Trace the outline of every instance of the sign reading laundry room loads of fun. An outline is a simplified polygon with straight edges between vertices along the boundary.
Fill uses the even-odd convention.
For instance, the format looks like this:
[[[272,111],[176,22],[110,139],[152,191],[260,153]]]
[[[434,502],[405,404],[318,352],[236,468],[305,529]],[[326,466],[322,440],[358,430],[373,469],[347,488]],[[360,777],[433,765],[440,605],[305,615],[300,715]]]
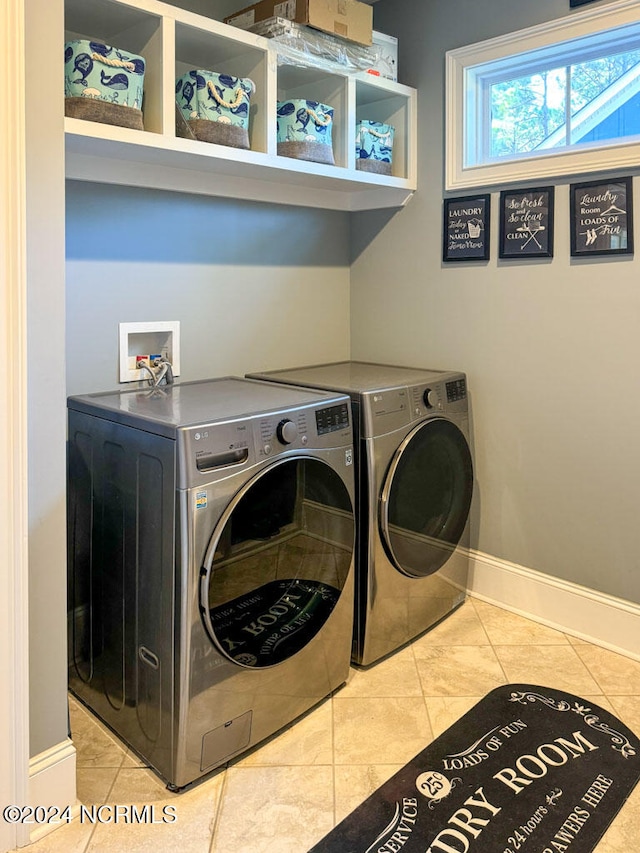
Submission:
[[[512,684],[493,690],[470,711],[377,790],[308,853],[518,853],[590,853],[594,848],[640,778],[640,754],[638,738],[612,714],[574,695],[539,686]]]
[[[632,181],[630,177],[573,184],[570,188],[571,196],[571,256],[578,256],[620,254],[633,254],[633,224]]]
[[[475,196],[444,199],[443,246],[443,261],[456,261],[489,260],[489,254],[490,194],[483,194]]]

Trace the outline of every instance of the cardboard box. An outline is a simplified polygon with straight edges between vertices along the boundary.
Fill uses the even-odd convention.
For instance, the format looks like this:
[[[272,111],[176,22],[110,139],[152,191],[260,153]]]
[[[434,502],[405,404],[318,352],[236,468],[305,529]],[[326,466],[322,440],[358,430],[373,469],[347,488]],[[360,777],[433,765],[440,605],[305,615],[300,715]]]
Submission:
[[[327,32],[357,43],[368,45],[372,44],[372,33],[373,11],[371,6],[358,0],[262,0],[224,19],[224,23],[246,29],[261,21],[271,17],[281,17]]]
[[[372,74],[383,77],[397,82],[398,44],[398,38],[375,31],[373,31],[372,38],[372,44],[376,57],[375,61],[367,71]]]

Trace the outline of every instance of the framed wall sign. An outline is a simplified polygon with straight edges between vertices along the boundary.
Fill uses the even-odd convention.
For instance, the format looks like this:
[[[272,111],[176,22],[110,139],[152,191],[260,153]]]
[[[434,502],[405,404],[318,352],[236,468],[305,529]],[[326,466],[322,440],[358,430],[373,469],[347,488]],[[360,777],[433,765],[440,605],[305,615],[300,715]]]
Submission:
[[[633,254],[632,180],[630,176],[616,179],[571,184],[570,190],[571,222],[571,256],[577,256],[620,254]]]
[[[458,261],[489,260],[490,210],[490,193],[472,196],[453,198],[445,198],[444,203],[443,242],[443,261]]]
[[[554,190],[551,186],[516,191],[507,190],[500,192],[500,219],[499,258],[553,257],[553,212]]]

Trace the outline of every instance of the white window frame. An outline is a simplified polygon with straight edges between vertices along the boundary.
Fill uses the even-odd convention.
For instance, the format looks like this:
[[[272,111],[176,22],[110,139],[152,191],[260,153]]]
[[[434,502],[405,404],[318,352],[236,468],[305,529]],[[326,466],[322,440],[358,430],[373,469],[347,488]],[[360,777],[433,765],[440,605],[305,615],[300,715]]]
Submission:
[[[542,57],[560,43],[572,41],[579,47],[579,40],[601,32],[638,25],[640,21],[640,0],[617,0],[594,9],[588,8],[547,23],[447,52],[446,60],[445,145],[445,189],[453,190],[590,173],[629,167],[637,167],[640,163],[640,142],[637,137],[602,142],[596,146],[580,149],[546,149],[505,161],[471,165],[465,163],[466,146],[482,131],[482,116],[478,115],[481,105],[474,95],[480,82],[474,82],[474,66],[489,66],[489,63],[503,62],[519,55],[536,51]],[[476,114],[473,134],[469,133],[467,122],[472,111]]]

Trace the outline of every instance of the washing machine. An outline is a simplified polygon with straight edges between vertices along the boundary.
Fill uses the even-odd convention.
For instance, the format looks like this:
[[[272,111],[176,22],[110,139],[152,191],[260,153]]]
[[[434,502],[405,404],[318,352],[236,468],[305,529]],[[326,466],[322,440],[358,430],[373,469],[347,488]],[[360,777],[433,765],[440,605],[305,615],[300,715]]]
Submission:
[[[69,688],[176,790],[236,757],[299,717],[345,682],[349,670],[352,635],[355,542],[353,442],[349,396],[333,392],[322,392],[233,377],[138,390],[79,396],[68,399]]]
[[[356,495],[356,580],[353,661],[366,667],[393,652],[441,620],[464,601],[468,574],[469,514],[473,490],[473,474],[466,375],[462,372],[429,370],[354,361],[349,361],[253,374],[263,379],[348,393],[352,401],[357,468]]]

